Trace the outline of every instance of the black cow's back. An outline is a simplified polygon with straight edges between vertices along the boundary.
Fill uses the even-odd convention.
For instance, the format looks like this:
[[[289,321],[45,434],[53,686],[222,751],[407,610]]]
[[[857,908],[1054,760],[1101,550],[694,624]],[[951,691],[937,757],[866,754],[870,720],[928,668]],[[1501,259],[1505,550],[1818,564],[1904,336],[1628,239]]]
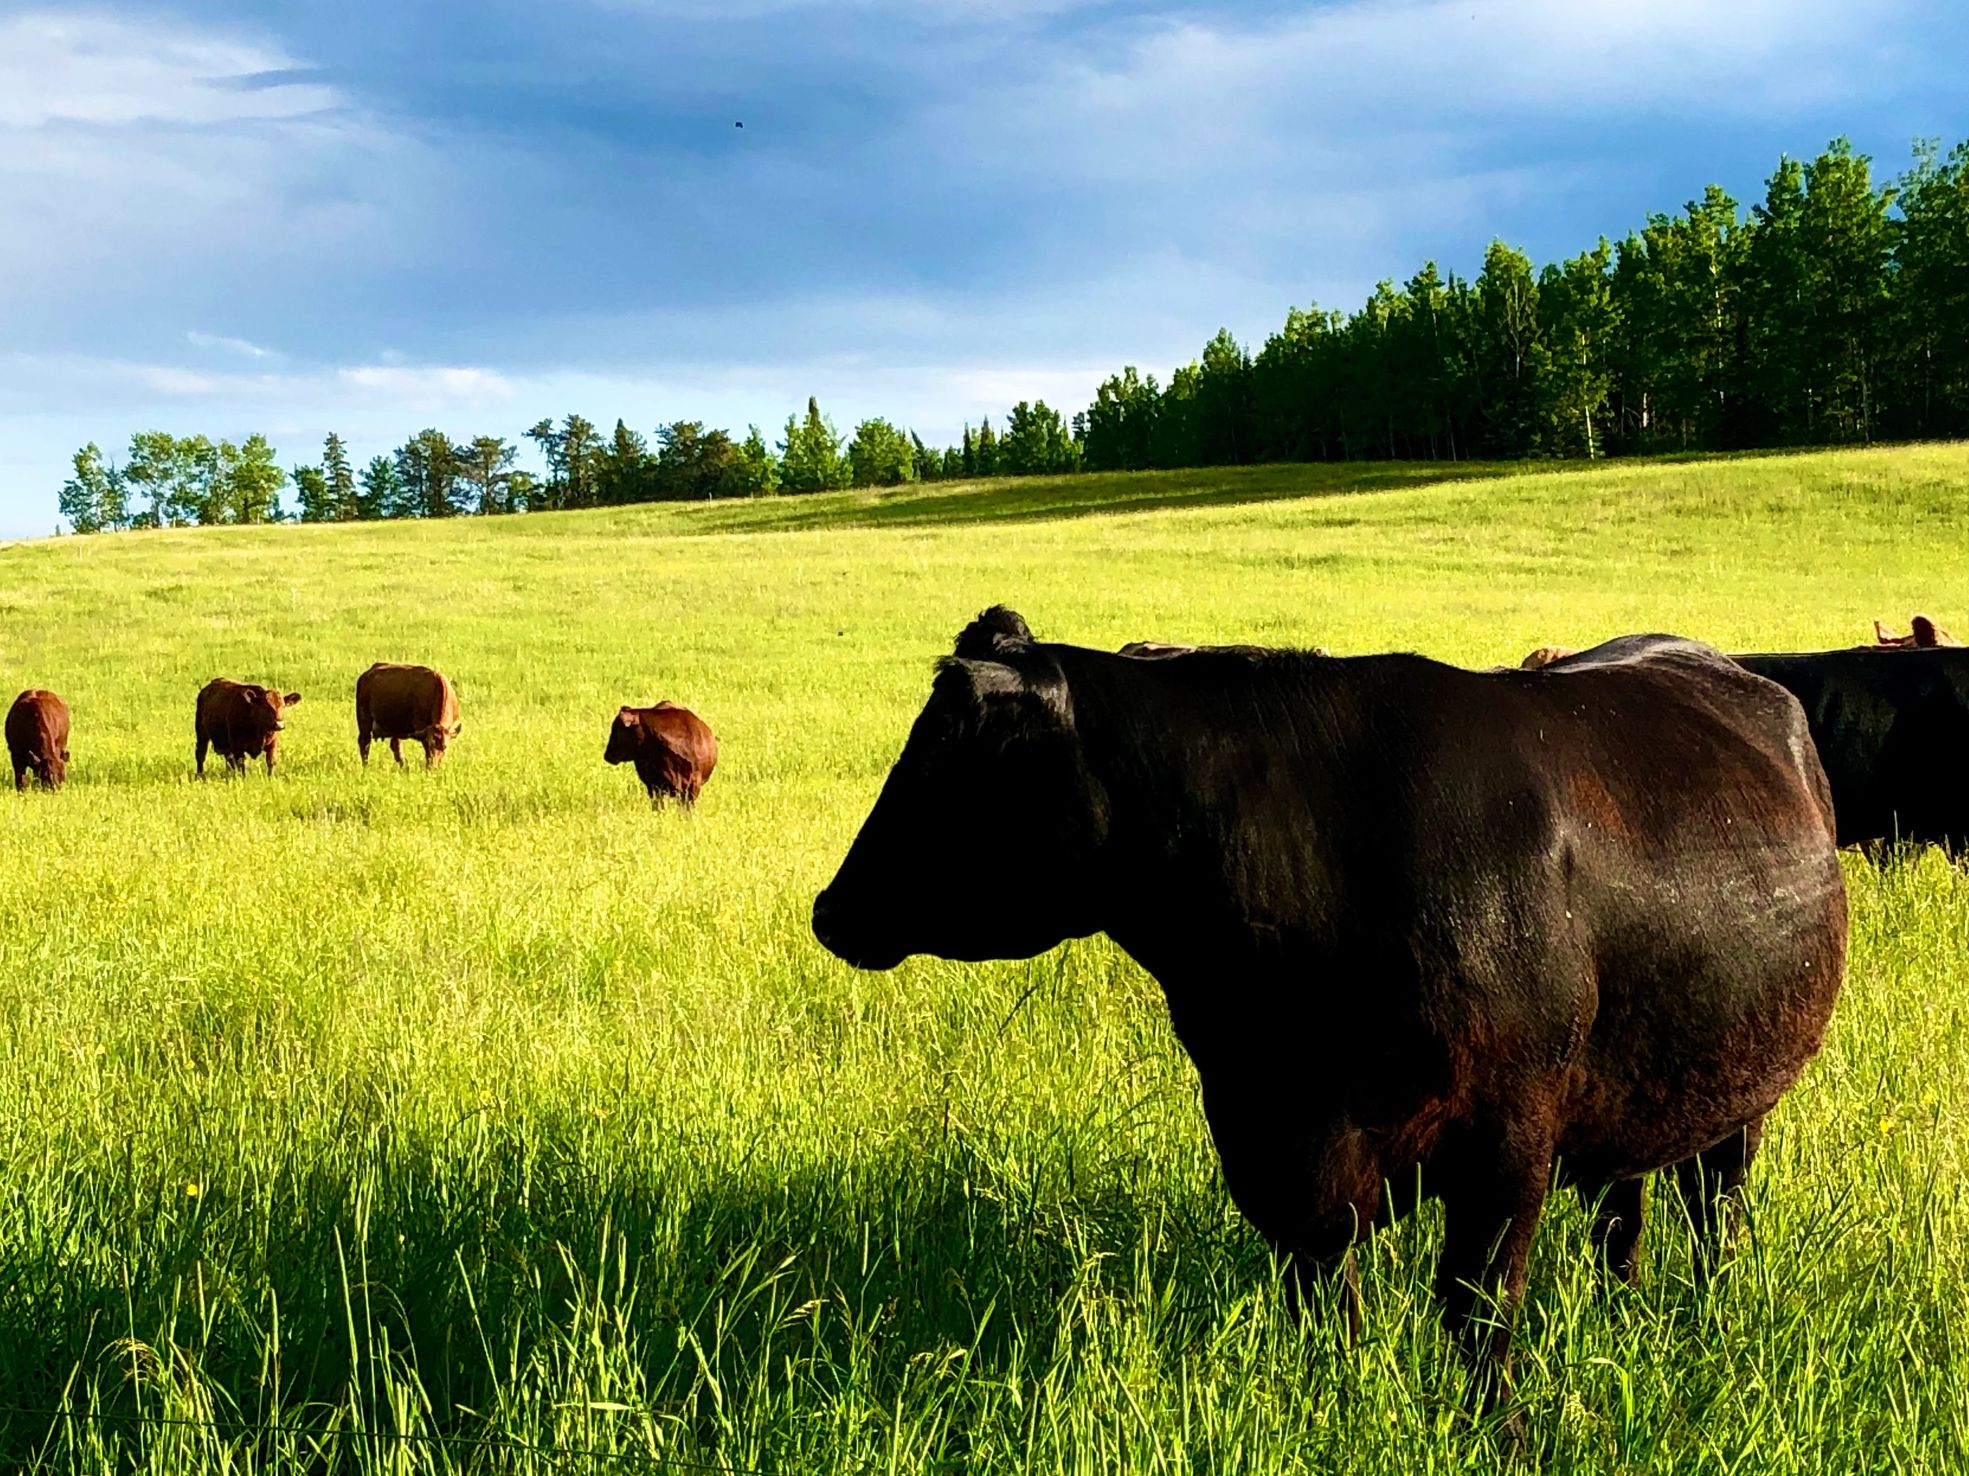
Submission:
[[[1742,667],[1788,688],[1802,705],[1832,790],[1841,846],[1893,839],[1969,847],[1969,649],[1936,648],[1883,650],[1865,647],[1812,653],[1743,655],[1734,658]]]

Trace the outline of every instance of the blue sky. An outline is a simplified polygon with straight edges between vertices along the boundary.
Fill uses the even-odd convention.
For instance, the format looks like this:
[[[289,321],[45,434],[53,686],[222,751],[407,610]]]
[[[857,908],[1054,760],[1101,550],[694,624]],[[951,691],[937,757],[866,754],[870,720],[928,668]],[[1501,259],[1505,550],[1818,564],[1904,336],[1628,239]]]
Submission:
[[[1180,7],[1049,0],[867,0],[824,4],[790,0],[371,0],[87,7],[0,3],[0,537],[48,532],[70,452],[89,439],[118,454],[133,429],[271,434],[287,463],[313,459],[330,428],[366,458],[422,427],[509,435],[568,409],[645,430],[680,417],[775,430],[811,391],[840,426],[881,413],[938,442],[1026,397],[1078,410],[1102,376],[1127,362],[1164,375],[1223,324],[1255,345],[1295,303],[1355,307],[1380,276],[1405,276],[1427,257],[1468,273],[1494,235],[1549,259],[1678,207],[1712,179],[1750,201],[1781,153],[1810,154],[1841,132],[1897,173],[1915,136],[1963,137],[1969,46],[1941,0],[1657,0],[1643,7],[1576,0],[1371,0]]]

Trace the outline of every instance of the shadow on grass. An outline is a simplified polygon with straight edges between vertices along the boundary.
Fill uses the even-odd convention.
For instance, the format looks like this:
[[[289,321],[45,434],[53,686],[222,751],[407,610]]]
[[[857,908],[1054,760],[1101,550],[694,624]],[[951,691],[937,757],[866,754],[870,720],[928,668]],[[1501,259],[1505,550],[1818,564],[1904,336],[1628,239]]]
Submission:
[[[1034,1357],[1073,1343],[1072,1323],[1097,1303],[1154,1294],[1177,1344],[1221,1320],[1225,1303],[1266,1278],[1265,1253],[1208,1191],[1177,1197],[1114,1174],[1095,1192],[1058,1194],[1014,1181],[955,1139],[924,1153],[892,1150],[798,1172],[747,1163],[678,1188],[675,1162],[596,1171],[574,1140],[486,1145],[486,1153],[397,1145],[360,1164],[281,1171],[238,1204],[215,1186],[192,1201],[96,1176],[76,1184],[66,1223],[12,1237],[0,1254],[0,1469],[24,1469],[80,1424],[59,1411],[80,1413],[129,1440],[150,1439],[176,1415],[210,1413],[237,1443],[275,1434],[333,1440],[384,1418],[377,1381],[414,1376],[421,1438],[471,1445],[580,1400],[669,1419],[699,1448],[714,1448],[787,1394],[787,1370],[854,1383],[880,1407],[961,1355],[968,1376],[1016,1380]],[[164,1206],[132,1223],[131,1202]]]
[[[1818,448],[1785,448],[1734,452],[1675,452],[1591,461],[1529,460],[1502,462],[1371,462],[1289,463],[944,482],[893,489],[725,500],[698,506],[666,505],[681,516],[674,531],[701,534],[789,531],[863,527],[916,528],[1022,522],[1346,496],[1552,473],[1617,475],[1656,467],[1793,458],[1813,454]]]
[[[1100,473],[942,483],[891,490],[787,496],[721,502],[686,511],[678,531],[700,533],[795,531],[853,527],[920,528],[982,523],[1039,521],[1173,509],[1199,508],[1403,490],[1458,481],[1493,479],[1555,469],[1548,463],[1431,463],[1284,464],[1128,473]]]

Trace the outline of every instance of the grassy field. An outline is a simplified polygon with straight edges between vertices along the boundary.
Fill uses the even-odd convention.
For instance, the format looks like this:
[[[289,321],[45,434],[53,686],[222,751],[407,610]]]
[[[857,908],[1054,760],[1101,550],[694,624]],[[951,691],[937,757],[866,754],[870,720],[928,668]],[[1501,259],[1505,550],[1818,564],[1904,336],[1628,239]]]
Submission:
[[[1024,963],[852,973],[813,943],[806,908],[847,847],[953,634],[984,604],[1012,603],[1044,638],[1110,646],[1135,637],[1411,649],[1474,665],[1632,630],[1668,629],[1743,650],[1847,645],[1916,608],[1969,625],[1969,447],[1550,471],[1366,467],[1165,474],[418,526],[164,532],[0,547],[0,683],[54,687],[75,711],[70,788],[0,805],[0,1469],[158,1471],[1486,1471],[1513,1462],[1501,1433],[1467,1413],[1462,1372],[1426,1295],[1440,1221],[1425,1212],[1365,1257],[1366,1334],[1348,1349],[1328,1316],[1292,1323],[1262,1245],[1229,1205],[1156,986],[1102,939]],[[1969,881],[1932,853],[1880,869],[1853,862],[1853,969],[1823,1057],[1772,1118],[1741,1256],[1707,1289],[1691,1286],[1686,1237],[1666,1212],[1651,1229],[1641,1287],[1596,1294],[1577,1203],[1556,1198],[1535,1253],[1518,1357],[1532,1462],[1554,1471],[1961,1471],[1969,1455]],[[466,729],[441,771],[357,766],[352,680],[382,658],[440,664],[461,690]],[[600,763],[613,708],[666,696],[699,710],[720,733],[723,760],[694,817],[651,812],[632,774]],[[277,775],[192,781],[192,695],[220,673],[300,690]]]

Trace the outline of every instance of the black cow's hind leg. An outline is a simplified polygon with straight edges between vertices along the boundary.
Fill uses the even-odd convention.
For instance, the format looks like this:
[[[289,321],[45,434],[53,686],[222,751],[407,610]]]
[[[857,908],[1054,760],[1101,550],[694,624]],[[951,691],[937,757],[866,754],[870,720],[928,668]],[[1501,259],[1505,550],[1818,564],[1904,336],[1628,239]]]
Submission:
[[[1597,1262],[1608,1287],[1615,1282],[1632,1284],[1636,1279],[1638,1246],[1644,1224],[1646,1179],[1637,1177],[1609,1181],[1590,1189],[1582,1185],[1582,1196],[1591,1204],[1596,1192],[1598,1197],[1591,1234]]]
[[[1693,1229],[1695,1274],[1698,1283],[1706,1281],[1731,1246],[1741,1213],[1743,1180],[1761,1142],[1763,1122],[1760,1118],[1701,1152],[1675,1165],[1675,1180]]]
[[[1502,1129],[1500,1141],[1485,1150],[1469,1144],[1442,1192],[1446,1230],[1435,1286],[1445,1317],[1474,1368],[1485,1405],[1510,1399],[1510,1341],[1513,1318],[1524,1289],[1528,1256],[1550,1185],[1554,1153],[1549,1136],[1524,1127]],[[1521,1434],[1514,1414],[1510,1425]]]

